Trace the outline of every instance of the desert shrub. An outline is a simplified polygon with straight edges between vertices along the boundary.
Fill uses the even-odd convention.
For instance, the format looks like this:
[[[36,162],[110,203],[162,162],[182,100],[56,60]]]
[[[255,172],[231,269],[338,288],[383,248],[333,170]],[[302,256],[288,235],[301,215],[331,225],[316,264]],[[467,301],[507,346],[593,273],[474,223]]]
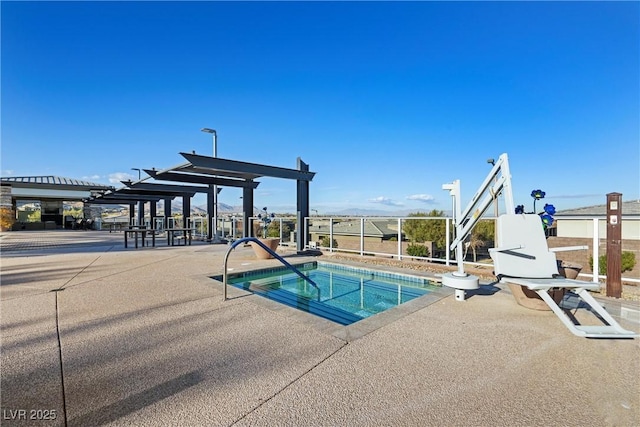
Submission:
[[[328,248],[330,245],[329,240],[329,236],[320,236],[320,246],[322,246],[324,248]],[[335,239],[333,239],[333,247],[334,249],[338,247],[338,241]]]
[[[319,239],[320,246],[323,247],[330,247],[330,240],[329,236],[321,236]],[[336,239],[335,240],[334,238],[332,247],[335,249],[336,248],[338,248],[338,243]]]
[[[280,237],[280,221],[274,218],[268,226],[267,231],[267,237],[273,237],[277,238]],[[282,232],[282,236],[287,236],[291,231],[291,227],[287,223],[283,221]]]
[[[494,220],[480,220],[475,226],[472,232],[472,234],[476,236],[479,240],[485,241],[493,241],[495,234],[495,224]]]
[[[430,241],[434,243],[437,249],[444,250],[446,245],[446,219],[432,219],[428,220],[420,219],[408,219],[404,221],[403,231],[411,242],[420,243]],[[440,218],[444,216],[444,211],[433,210],[428,213],[417,212],[409,214],[409,217],[433,217]]]
[[[411,256],[422,257],[429,257],[430,255],[428,247],[424,245],[416,244],[411,244],[407,246],[407,254]]]
[[[634,253],[629,251],[623,251],[621,255],[621,272],[631,271],[635,267],[636,261]],[[606,275],[607,271],[607,255],[606,254],[599,256],[599,275]],[[589,259],[589,265],[593,271],[593,258],[591,255]]]

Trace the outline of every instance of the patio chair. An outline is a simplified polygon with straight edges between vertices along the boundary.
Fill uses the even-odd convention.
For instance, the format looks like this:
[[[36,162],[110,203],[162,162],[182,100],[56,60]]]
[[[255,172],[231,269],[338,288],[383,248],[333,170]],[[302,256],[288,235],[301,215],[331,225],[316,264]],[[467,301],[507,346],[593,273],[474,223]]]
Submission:
[[[73,225],[73,229],[76,230],[80,230],[84,228],[84,219],[80,217],[78,219],[77,217]]]
[[[498,247],[489,249],[490,255],[494,262],[495,274],[500,283],[511,283],[526,287],[539,295],[572,333],[580,337],[599,338],[633,338],[639,336],[634,332],[623,329],[609,313],[590,295],[589,291],[600,289],[599,283],[568,279],[559,276],[555,251],[580,249],[580,247],[557,248],[549,249],[543,227],[539,216],[534,214],[506,214],[499,217],[497,224]],[[548,292],[554,289],[563,289],[575,294],[587,303],[605,325],[580,325],[557,304]]]
[[[184,233],[181,231],[171,231],[172,235],[172,245],[178,245],[182,244],[186,246],[187,240],[185,237]]]

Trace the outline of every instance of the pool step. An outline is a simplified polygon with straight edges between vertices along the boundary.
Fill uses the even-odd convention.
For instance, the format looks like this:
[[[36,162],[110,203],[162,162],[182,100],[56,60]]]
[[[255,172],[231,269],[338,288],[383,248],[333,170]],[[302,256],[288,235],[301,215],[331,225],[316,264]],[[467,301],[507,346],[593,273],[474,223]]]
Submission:
[[[270,289],[259,286],[250,286],[249,289],[253,293],[267,298],[286,305],[324,318],[343,325],[348,325],[354,323],[364,318],[338,308],[332,307],[309,298],[295,294],[291,292],[280,289]]]

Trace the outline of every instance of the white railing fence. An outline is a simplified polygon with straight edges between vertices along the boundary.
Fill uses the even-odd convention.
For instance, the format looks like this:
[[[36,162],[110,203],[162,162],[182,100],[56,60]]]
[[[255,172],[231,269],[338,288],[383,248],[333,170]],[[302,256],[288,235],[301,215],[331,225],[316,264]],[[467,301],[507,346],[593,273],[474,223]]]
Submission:
[[[450,246],[455,228],[450,217],[351,217],[313,216],[304,218],[304,231],[303,242],[305,248],[332,252],[354,253],[364,257],[376,256],[404,260],[418,260],[444,264],[449,266],[458,264],[453,252],[445,249]],[[588,255],[582,259],[592,259],[592,271],[599,272],[600,255],[604,255],[603,247],[606,236],[606,217],[562,217],[557,219],[558,238],[567,239],[580,239],[580,246],[586,243]],[[220,237],[231,241],[244,237],[263,237],[262,219],[250,216],[250,236],[243,236],[243,216],[238,214],[230,216],[218,216],[218,232]],[[419,244],[427,246],[428,256],[409,255],[408,248],[411,244],[407,235],[408,227],[431,229],[432,234],[444,236],[444,240]],[[635,254],[636,264],[640,264],[640,217],[623,216],[623,250],[626,243],[631,245]],[[281,244],[285,246],[295,246],[297,239],[297,217],[274,217],[269,231],[277,227]],[[188,225],[194,228],[194,235],[202,239],[206,238],[209,216],[195,217],[188,218]],[[493,247],[493,242],[486,242],[486,246],[480,249],[484,257],[477,262],[464,260],[465,265],[492,267],[492,262],[487,253],[488,247]],[[622,281],[640,284],[639,265],[632,271],[622,273]],[[596,282],[606,282],[606,276],[587,272],[584,264],[581,279]],[[163,218],[157,216],[154,220],[156,229],[172,226],[176,219],[170,217],[168,225]],[[494,217],[485,217],[485,221],[493,221]],[[567,230],[565,235],[561,234],[563,228]]]
[[[447,250],[437,250],[437,245],[432,244],[429,250],[429,256],[412,256],[407,254],[407,248],[410,243],[407,239],[405,227],[410,220],[412,225],[419,221],[431,221],[424,224],[425,227],[438,228],[445,233],[445,242],[440,244],[440,248],[448,248],[452,239],[453,226],[451,218],[441,217],[306,217],[304,247],[332,252],[356,253],[362,256],[379,256],[401,260],[412,259],[452,265],[457,265],[457,261],[452,257],[453,253]],[[584,225],[592,230],[585,233],[580,237],[591,239],[587,250],[593,261],[592,271],[599,272],[599,263],[601,239],[606,239],[606,217],[568,217],[563,220],[586,221]],[[632,228],[630,235],[636,236],[635,228],[640,230],[640,218],[623,216],[623,225]],[[590,273],[580,273],[583,279],[590,278],[593,282],[606,281],[606,276]],[[627,271],[621,279],[626,282],[640,283],[640,278],[637,272],[631,276]],[[463,261],[466,265],[493,266],[489,257],[482,262]],[[635,250],[636,264],[640,263],[639,251]],[[493,242],[487,242],[490,248]],[[637,266],[633,271],[639,271]],[[486,217],[490,221],[494,218]]]

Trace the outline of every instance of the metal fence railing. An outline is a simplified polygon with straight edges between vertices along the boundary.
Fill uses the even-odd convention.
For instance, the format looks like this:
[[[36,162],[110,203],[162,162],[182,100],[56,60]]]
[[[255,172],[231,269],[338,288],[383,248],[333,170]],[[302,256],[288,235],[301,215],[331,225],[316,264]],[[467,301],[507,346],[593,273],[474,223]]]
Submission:
[[[362,256],[376,256],[404,260],[419,260],[451,266],[458,264],[452,251],[446,250],[453,239],[454,226],[450,217],[361,217],[314,216],[304,218],[303,247],[325,251],[350,253]],[[596,282],[606,281],[606,276],[592,273],[599,271],[600,257],[605,254],[606,216],[605,217],[556,217],[557,228],[553,231],[557,237],[569,242],[573,239],[580,240],[579,244],[588,248],[582,257],[592,267],[580,273],[581,279]],[[640,284],[640,217],[622,215],[623,251],[633,251],[637,265],[633,270],[622,273],[622,281]],[[218,233],[221,238],[233,241],[244,237],[262,237],[264,233],[263,224],[258,216],[249,218],[249,236],[243,234],[243,218],[241,214],[218,217]],[[270,237],[277,237],[283,246],[295,246],[297,241],[297,217],[272,217],[267,232]],[[427,256],[410,255],[409,247],[416,243],[410,241],[411,231],[418,228],[429,229],[429,235],[440,235],[435,241],[419,243],[427,246]],[[210,220],[208,216],[194,217],[187,220],[197,237],[205,238]],[[481,259],[477,261],[463,260],[466,265],[477,266],[493,266],[486,250],[494,244],[490,240],[481,250]],[[154,227],[161,230],[166,225],[164,218],[156,217]],[[494,222],[494,217],[485,217],[482,221]],[[181,221],[172,217],[169,221]]]
[[[406,259],[413,259],[450,265],[457,265],[452,252],[447,250],[452,240],[454,227],[451,218],[447,217],[306,217],[305,222],[305,234],[304,247],[333,252],[355,253],[361,256],[379,256],[401,260]],[[556,221],[586,221],[581,228],[588,230],[581,235],[582,240],[587,239],[587,258],[592,260],[592,272],[598,272],[603,239],[606,239],[606,217],[567,217]],[[407,247],[412,243],[408,241],[407,230],[408,223],[414,226],[422,221],[426,221],[423,226],[442,233],[442,240],[436,243],[431,242],[428,256],[414,256],[408,254]],[[623,229],[626,225],[630,230],[631,238],[626,240],[630,251],[634,253],[637,266],[630,272],[623,273],[622,281],[640,284],[640,238],[634,238],[640,234],[640,217],[623,217]],[[606,281],[606,276],[587,272],[579,274],[584,279],[588,278],[594,282]],[[493,266],[489,257],[481,262],[463,261],[466,265]],[[578,238],[574,233],[566,239]],[[487,217],[485,221],[494,221],[493,217]],[[493,242],[489,242],[489,247],[493,246]]]

